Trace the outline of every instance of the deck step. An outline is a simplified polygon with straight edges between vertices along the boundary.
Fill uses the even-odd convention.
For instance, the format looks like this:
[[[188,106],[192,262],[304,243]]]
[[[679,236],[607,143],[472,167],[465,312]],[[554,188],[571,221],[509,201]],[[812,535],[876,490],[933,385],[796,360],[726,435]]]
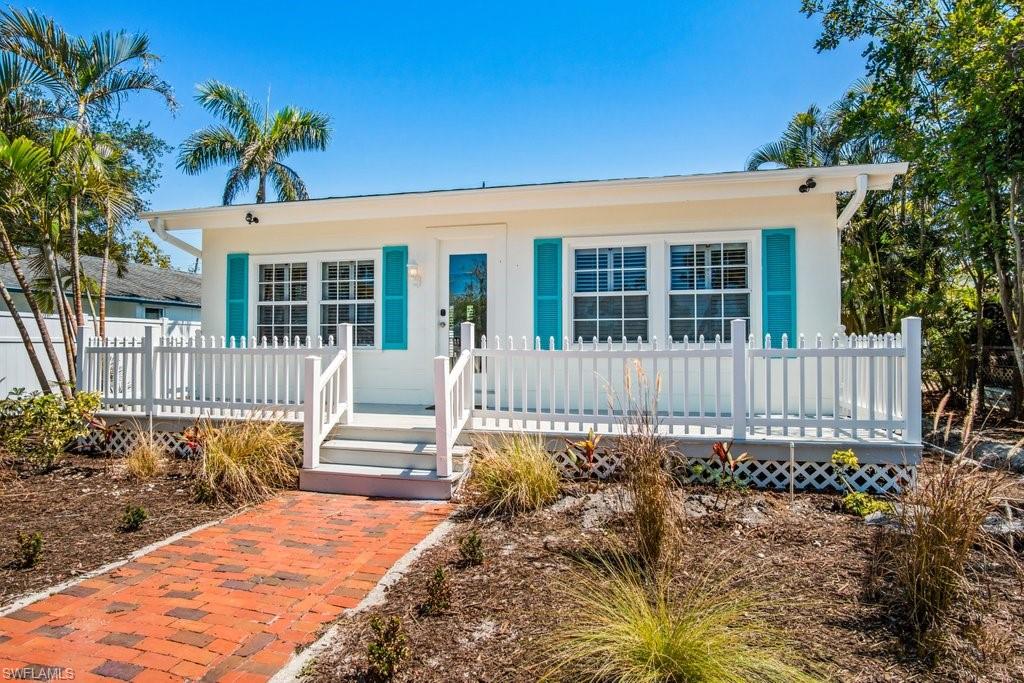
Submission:
[[[435,443],[436,436],[434,427],[424,427],[420,426],[412,427],[398,425],[392,426],[385,426],[362,424],[337,425],[330,433],[330,440],[347,440],[373,442],[394,442],[418,444],[424,443],[429,444]]]
[[[357,439],[331,438],[321,445],[320,462],[331,464],[361,465],[421,469],[434,469],[436,461],[436,445],[431,443],[415,443],[400,441],[377,441]],[[456,469],[461,469],[462,462],[472,449],[466,446],[455,446],[452,450],[453,459]]]
[[[300,489],[307,491],[421,500],[449,500],[462,477],[463,472],[456,472],[447,477],[439,477],[434,469],[323,463],[316,467],[300,471]]]

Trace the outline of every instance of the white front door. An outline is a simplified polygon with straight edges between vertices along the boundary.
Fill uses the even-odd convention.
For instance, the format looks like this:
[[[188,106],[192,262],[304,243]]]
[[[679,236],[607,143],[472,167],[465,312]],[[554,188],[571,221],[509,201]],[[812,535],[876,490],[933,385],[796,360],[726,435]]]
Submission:
[[[490,330],[496,320],[504,319],[494,307],[501,304],[501,299],[495,296],[503,283],[497,276],[503,269],[502,256],[492,239],[471,238],[442,240],[439,255],[438,308],[436,312],[438,333],[438,353],[456,357],[461,351],[460,327],[462,322],[472,322],[475,326],[475,343],[479,344],[480,338]]]

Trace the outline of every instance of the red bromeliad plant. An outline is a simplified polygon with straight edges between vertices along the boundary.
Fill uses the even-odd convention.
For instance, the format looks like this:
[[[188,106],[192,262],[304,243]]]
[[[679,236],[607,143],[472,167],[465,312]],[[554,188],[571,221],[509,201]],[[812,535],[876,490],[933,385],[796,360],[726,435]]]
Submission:
[[[581,468],[584,472],[584,476],[588,476],[594,467],[599,443],[603,437],[596,435],[593,429],[590,429],[586,439],[575,441],[569,439],[565,439],[568,449],[568,453],[574,460],[578,462],[582,461]]]
[[[729,442],[715,442],[712,447],[713,454],[719,461],[722,467],[723,471],[728,470],[730,477],[735,478],[736,467],[740,464],[751,460],[749,453],[744,453],[738,456],[731,455],[732,441]]]
[[[182,437],[182,442],[189,453],[194,456],[199,454],[204,444],[204,439],[203,432],[199,424],[197,423],[183,430]]]

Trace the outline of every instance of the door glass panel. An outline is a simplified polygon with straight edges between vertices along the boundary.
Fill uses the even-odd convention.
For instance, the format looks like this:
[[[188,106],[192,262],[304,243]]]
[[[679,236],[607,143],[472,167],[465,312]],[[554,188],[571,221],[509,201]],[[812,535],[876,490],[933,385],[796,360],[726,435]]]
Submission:
[[[481,337],[486,334],[487,306],[487,254],[451,254],[449,258],[449,301],[448,332],[450,357],[457,357],[461,352],[460,326],[462,322],[472,322],[475,326],[475,343],[479,345]]]

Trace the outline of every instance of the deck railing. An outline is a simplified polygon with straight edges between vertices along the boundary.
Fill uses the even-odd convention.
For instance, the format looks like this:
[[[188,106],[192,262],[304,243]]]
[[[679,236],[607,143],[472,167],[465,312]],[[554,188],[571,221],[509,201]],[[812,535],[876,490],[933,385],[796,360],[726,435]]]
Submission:
[[[438,476],[446,477],[452,473],[452,448],[461,432],[468,423],[474,411],[474,358],[475,332],[473,323],[462,323],[460,331],[461,352],[454,365],[449,369],[449,357],[445,355],[434,357],[435,408],[436,470]]]
[[[305,460],[316,457],[323,438],[337,422],[352,418],[352,333],[351,324],[338,325],[337,345],[334,338],[276,339],[195,337],[187,338],[155,335],[153,328],[147,328],[143,337],[92,337],[85,328],[79,328],[78,388],[99,393],[104,412],[153,418],[207,418],[240,419],[257,416],[304,424]]]
[[[435,402],[438,412],[438,463],[459,436],[450,410],[458,410],[458,421],[477,429],[518,429],[549,432],[619,431],[634,392],[647,391],[648,397],[633,396],[632,401],[655,402],[658,425],[664,434],[734,439],[798,439],[859,440],[920,445],[921,319],[905,318],[900,334],[816,337],[810,345],[802,335],[792,344],[785,336],[775,344],[769,335],[760,341],[746,334],[744,320],[731,321],[729,342],[721,339],[628,341],[563,339],[559,349],[551,338],[544,345],[540,339],[483,337],[478,348],[464,342],[463,348],[471,351],[472,359],[459,357],[459,381],[472,387],[468,405],[454,385],[456,372],[447,373],[447,360],[436,358],[438,379],[445,370],[446,382],[436,381]],[[647,389],[637,389],[639,374],[647,376]],[[463,340],[473,330],[464,323]],[[472,377],[465,378],[469,368],[477,368]]]

